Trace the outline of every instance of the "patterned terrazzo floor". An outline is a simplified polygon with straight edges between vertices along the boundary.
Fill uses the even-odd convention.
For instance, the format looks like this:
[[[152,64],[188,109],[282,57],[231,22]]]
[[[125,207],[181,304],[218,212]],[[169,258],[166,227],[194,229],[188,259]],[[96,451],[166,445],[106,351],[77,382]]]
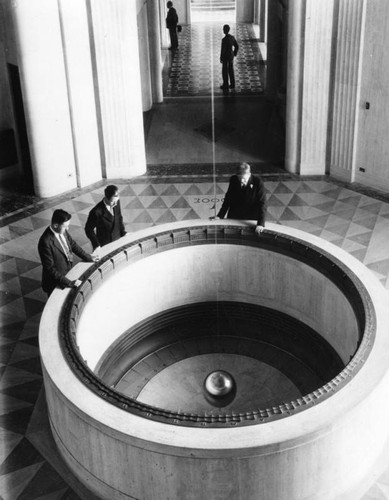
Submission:
[[[223,23],[218,24],[198,24],[190,26],[184,26],[179,36],[179,49],[171,54],[167,58],[164,71],[164,93],[166,97],[193,96],[223,95],[220,85],[222,84],[221,72],[220,53],[221,40],[224,35],[222,29]],[[239,45],[238,55],[234,60],[236,86],[234,94],[239,95],[256,95],[264,92],[264,65],[258,42],[251,24],[231,24],[231,32],[236,38]]]
[[[70,233],[86,249],[91,250],[83,229],[89,209],[102,198],[103,184],[82,190],[30,207],[11,216],[0,218],[0,251],[1,273],[0,296],[1,345],[0,358],[0,440],[0,497],[5,500],[26,500],[93,499],[67,471],[55,451],[48,427],[38,349],[38,328],[40,317],[46,298],[40,288],[41,268],[37,251],[37,240],[49,223],[53,208],[64,208],[72,213]],[[347,186],[324,179],[296,178],[286,174],[277,177],[264,175],[268,199],[268,220],[304,230],[325,239],[344,249],[361,261],[373,272],[385,288],[389,291],[389,261],[387,249],[389,238],[389,203],[380,198],[362,193]],[[215,186],[209,176],[196,177],[188,175],[167,178],[157,177],[141,177],[127,183],[119,182],[122,208],[127,230],[132,231],[170,221],[207,218],[214,213],[213,204],[219,207],[228,183],[228,175],[220,175]],[[389,472],[385,472],[365,495],[363,500],[380,500],[389,498]]]

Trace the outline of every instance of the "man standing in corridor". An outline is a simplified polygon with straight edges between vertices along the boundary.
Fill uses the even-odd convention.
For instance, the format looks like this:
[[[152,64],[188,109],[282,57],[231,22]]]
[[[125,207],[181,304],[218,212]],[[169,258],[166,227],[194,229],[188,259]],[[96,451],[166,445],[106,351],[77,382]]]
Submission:
[[[167,5],[168,11],[166,19],[166,26],[169,31],[170,35],[171,46],[168,50],[176,50],[178,47],[177,26],[178,22],[178,16],[176,10],[173,6],[173,2],[168,0]]]
[[[220,88],[224,90],[228,91],[228,88],[233,89],[235,88],[235,80],[233,64],[234,57],[237,55],[239,47],[235,37],[229,34],[230,29],[230,25],[223,25],[223,31],[225,35],[222,40],[221,47],[220,61],[222,64],[222,72],[223,84]],[[230,79],[230,85],[228,84]]]

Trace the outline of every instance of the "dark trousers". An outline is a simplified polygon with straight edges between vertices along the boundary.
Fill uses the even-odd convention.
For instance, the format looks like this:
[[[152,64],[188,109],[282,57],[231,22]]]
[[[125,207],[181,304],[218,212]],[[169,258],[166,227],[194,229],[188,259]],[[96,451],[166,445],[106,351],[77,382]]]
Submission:
[[[171,44],[171,48],[173,49],[177,49],[178,47],[178,41],[177,32],[176,28],[169,28],[170,38]]]
[[[230,80],[230,84],[231,88],[235,88],[235,80],[233,64],[233,59],[229,60],[228,59],[222,61],[222,70],[223,86],[224,88],[228,88],[229,84],[228,79]]]

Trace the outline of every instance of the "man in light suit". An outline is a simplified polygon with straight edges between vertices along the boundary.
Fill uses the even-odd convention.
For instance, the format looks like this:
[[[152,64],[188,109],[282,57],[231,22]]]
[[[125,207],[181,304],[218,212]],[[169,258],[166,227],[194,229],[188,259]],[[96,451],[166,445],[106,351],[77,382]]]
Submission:
[[[222,206],[215,219],[223,219],[227,213],[227,218],[245,220],[255,220],[257,223],[255,231],[258,235],[263,231],[265,224],[266,202],[266,196],[263,181],[257,176],[252,175],[250,165],[246,163],[241,163],[237,170],[237,173],[230,178],[229,186]]]
[[[117,186],[110,185],[105,188],[104,197],[90,212],[85,227],[85,232],[92,245],[93,250],[97,250],[101,247],[118,239],[126,234],[122,216],[119,198],[119,191]]]
[[[68,232],[71,215],[64,210],[58,209],[53,212],[50,226],[45,230],[40,239],[38,245],[38,249],[42,265],[42,288],[49,296],[57,286],[63,289],[67,287],[76,287],[81,284],[81,280],[70,280],[66,276],[73,264],[73,254],[77,255],[80,259],[86,262],[93,262],[98,260],[98,258],[86,253],[72,238]]]

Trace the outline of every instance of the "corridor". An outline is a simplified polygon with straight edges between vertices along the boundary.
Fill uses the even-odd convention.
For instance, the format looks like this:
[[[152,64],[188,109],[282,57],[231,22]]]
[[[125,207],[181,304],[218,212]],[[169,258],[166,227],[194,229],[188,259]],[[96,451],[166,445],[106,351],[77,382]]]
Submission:
[[[172,172],[178,165],[183,174],[189,168],[199,167],[198,173],[208,168],[208,174],[215,166],[216,172],[229,171],[242,161],[249,161],[256,172],[270,171],[274,173],[283,170],[284,152],[284,113],[282,104],[266,95],[266,62],[263,58],[259,42],[252,25],[246,24],[231,25],[231,33],[235,35],[239,44],[239,51],[234,63],[236,82],[236,90],[225,93],[220,89],[221,82],[220,46],[223,35],[222,24],[216,23],[185,25],[179,37],[179,49],[175,52],[166,51],[166,56],[163,74],[164,90],[164,102],[153,106],[152,110],[145,114],[146,148],[147,166],[155,171],[160,167]]]

